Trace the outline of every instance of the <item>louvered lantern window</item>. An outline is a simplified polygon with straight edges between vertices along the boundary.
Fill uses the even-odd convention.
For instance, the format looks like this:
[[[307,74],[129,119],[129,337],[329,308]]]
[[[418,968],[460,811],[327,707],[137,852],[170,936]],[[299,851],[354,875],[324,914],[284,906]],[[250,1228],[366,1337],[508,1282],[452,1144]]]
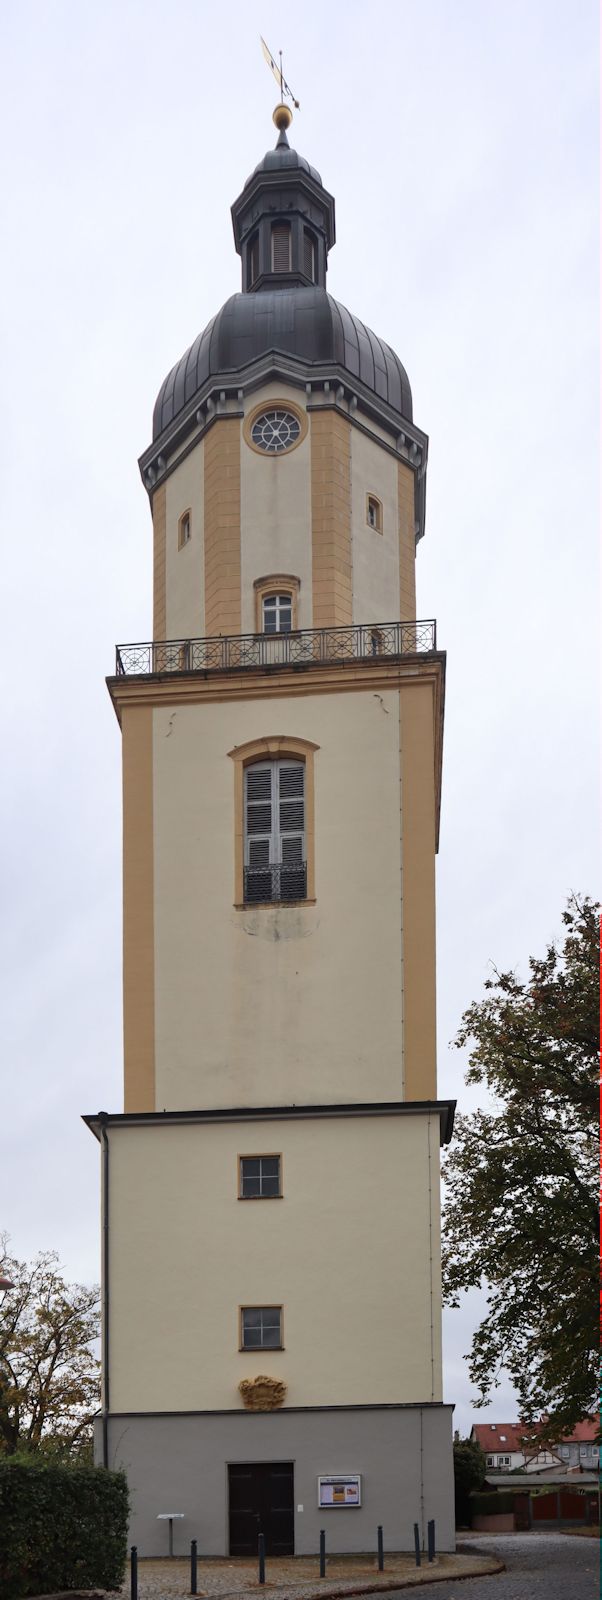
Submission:
[[[250,288],[259,276],[259,240],[256,233],[249,244],[248,251],[248,287]]]
[[[316,244],[314,236],[306,229],[304,229],[303,238],[303,268],[305,276],[309,277],[313,283],[316,277]]]
[[[291,230],[289,224],[273,224],[271,232],[272,260],[272,271],[276,273],[290,271],[291,265]]]
[[[278,760],[251,764],[245,771],[245,846],[244,891],[245,903],[275,902],[279,903],[306,899],[307,879],[305,836],[305,764],[298,761]]]

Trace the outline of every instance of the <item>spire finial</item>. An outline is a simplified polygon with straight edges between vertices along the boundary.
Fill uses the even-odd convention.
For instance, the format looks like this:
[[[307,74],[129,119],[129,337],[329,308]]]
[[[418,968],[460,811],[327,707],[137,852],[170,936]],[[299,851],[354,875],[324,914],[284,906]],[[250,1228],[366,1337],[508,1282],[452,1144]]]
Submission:
[[[272,119],[276,127],[279,131],[279,136],[276,147],[288,147],[287,130],[293,119],[293,115],[288,105],[281,101],[275,108],[272,115]]]

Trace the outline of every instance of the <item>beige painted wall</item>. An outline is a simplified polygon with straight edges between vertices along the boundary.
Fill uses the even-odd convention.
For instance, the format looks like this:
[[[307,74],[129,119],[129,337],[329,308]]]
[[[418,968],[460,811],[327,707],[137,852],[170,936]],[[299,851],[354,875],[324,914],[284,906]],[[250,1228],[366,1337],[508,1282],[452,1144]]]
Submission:
[[[436,1094],[436,948],[435,881],[436,819],[435,812],[433,688],[429,682],[403,686],[400,693],[400,718],[403,831],[402,856],[402,898],[404,1013],[404,1077],[406,1098],[434,1098]]]
[[[207,632],[256,631],[254,581],[270,574],[289,574],[300,579],[297,625],[302,628],[410,618],[415,615],[414,482],[412,472],[369,435],[332,409],[311,412],[308,432],[296,450],[279,457],[264,456],[245,443],[242,419],[220,417],[204,440],[200,440],[155,494],[155,637],[201,637]],[[288,400],[299,410],[306,411],[300,391],[280,382],[267,384],[244,400],[245,417],[260,404]],[[366,523],[366,494],[373,491],[383,504],[383,534],[377,534]],[[190,506],[192,517],[192,540],[178,551],[178,518]]]
[[[255,451],[243,440],[241,446],[241,544],[242,632],[254,632],[256,627],[254,585],[255,580],[271,574],[289,574],[300,579],[298,603],[298,627],[312,627],[312,615],[310,431],[295,449],[280,456],[271,457]],[[267,408],[279,400],[289,399],[297,410],[303,410],[301,391],[273,383],[255,391],[245,400],[245,417],[264,401]]]
[[[351,474],[351,426],[347,418],[332,407],[312,411],[312,461],[311,465],[312,495],[311,500],[313,613],[315,627],[344,626],[352,622]]]
[[[353,616],[354,622],[393,621],[399,618],[399,591],[398,460],[358,429],[352,428],[351,435]],[[371,492],[381,501],[383,509],[383,531],[379,534],[366,523],[366,497]]]
[[[208,636],[241,633],[241,558],[240,535],[241,505],[241,426],[239,417],[219,415],[204,438],[204,540],[205,562],[205,622]]]
[[[110,1386],[112,1410],[187,1410],[242,1407],[237,1384],[264,1371],[287,1382],[287,1406],[403,1403],[441,1398],[440,1300],[438,1217],[438,1117],[421,1116],[159,1127],[123,1127],[110,1129]],[[280,1152],[283,1156],[284,1198],[246,1203],[237,1199],[237,1154]],[[241,1304],[283,1304],[285,1350],[239,1353],[238,1309]]]
[[[399,690],[373,693],[370,688],[256,702],[240,700],[153,710],[153,772],[156,1067],[156,1108],[245,1105],[403,1098],[402,1046]],[[226,753],[236,745],[276,734],[315,742],[315,828],[316,902],[315,906],[234,909],[234,763]]]
[[[166,480],[166,603],[167,639],[205,637],[204,577],[204,442],[202,439]],[[181,515],[190,508],[191,514],[191,539],[182,549],[178,550],[178,524]]]

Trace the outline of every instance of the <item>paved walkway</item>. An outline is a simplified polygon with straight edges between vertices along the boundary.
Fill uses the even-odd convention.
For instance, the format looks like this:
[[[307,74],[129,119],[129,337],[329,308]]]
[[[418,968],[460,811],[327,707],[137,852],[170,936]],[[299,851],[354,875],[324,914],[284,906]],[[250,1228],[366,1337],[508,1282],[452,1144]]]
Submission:
[[[433,1600],[485,1600],[599,1600],[599,1541],[595,1538],[581,1538],[555,1532],[498,1535],[483,1535],[473,1539],[467,1535],[460,1535],[463,1544],[481,1554],[497,1555],[502,1559],[507,1570],[494,1578],[476,1578],[466,1581],[445,1583],[434,1591]],[[409,1600],[420,1592],[416,1586],[403,1587],[403,1600]]]
[[[213,1600],[258,1598],[263,1594],[270,1600],[328,1600],[332,1597],[356,1595],[380,1589],[386,1592],[412,1584],[413,1589],[437,1579],[452,1579],[499,1570],[499,1561],[488,1553],[475,1550],[472,1554],[440,1555],[430,1565],[424,1553],[421,1567],[417,1570],[413,1556],[385,1553],[385,1572],[378,1574],[375,1556],[331,1557],[327,1559],[326,1577],[320,1580],[318,1557],[300,1557],[286,1560],[266,1559],[266,1586],[259,1587],[256,1561],[237,1559],[198,1561],[197,1595]],[[139,1559],[138,1567],[138,1600],[183,1600],[190,1592],[190,1563],[176,1559],[170,1560]],[[125,1600],[130,1595],[129,1572],[121,1593]]]

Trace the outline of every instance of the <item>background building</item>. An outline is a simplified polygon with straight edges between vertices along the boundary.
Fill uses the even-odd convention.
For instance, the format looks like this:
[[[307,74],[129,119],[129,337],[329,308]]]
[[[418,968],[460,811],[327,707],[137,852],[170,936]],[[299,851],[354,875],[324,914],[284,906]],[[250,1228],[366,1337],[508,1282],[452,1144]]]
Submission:
[[[454,1103],[437,1100],[435,1044],[435,862],[439,817],[444,670],[433,623],[415,620],[415,544],[424,531],[427,438],[413,422],[410,383],[395,353],[326,292],[327,257],[335,237],[334,202],[315,170],[288,145],[286,108],[278,108],[278,142],[255,170],[231,210],[243,283],[169,374],[156,401],[152,444],[140,460],[154,531],[154,639],[119,649],[110,689],[123,738],[125,1110],[87,1118],[103,1147],[103,1411],[96,1438],[99,1460],[126,1467],[133,1493],[133,1538],[144,1555],[166,1549],[160,1513],[182,1512],[181,1536],[211,1554],[253,1552],[262,1527],[269,1552],[314,1551],[325,1517],[330,1550],[370,1549],[381,1522],[390,1548],[410,1547],[413,1525],[435,1517],[439,1548],[454,1546],[451,1407],[442,1405],[438,1147],[450,1137]]]
[[[479,1444],[485,1455],[488,1472],[492,1470],[506,1472],[521,1468],[538,1473],[552,1467],[568,1470],[597,1470],[599,1451],[598,1443],[599,1429],[597,1419],[585,1419],[576,1425],[572,1433],[561,1441],[540,1448],[537,1443],[537,1428],[526,1430],[521,1423],[485,1423],[472,1425],[470,1436],[472,1441]]]

